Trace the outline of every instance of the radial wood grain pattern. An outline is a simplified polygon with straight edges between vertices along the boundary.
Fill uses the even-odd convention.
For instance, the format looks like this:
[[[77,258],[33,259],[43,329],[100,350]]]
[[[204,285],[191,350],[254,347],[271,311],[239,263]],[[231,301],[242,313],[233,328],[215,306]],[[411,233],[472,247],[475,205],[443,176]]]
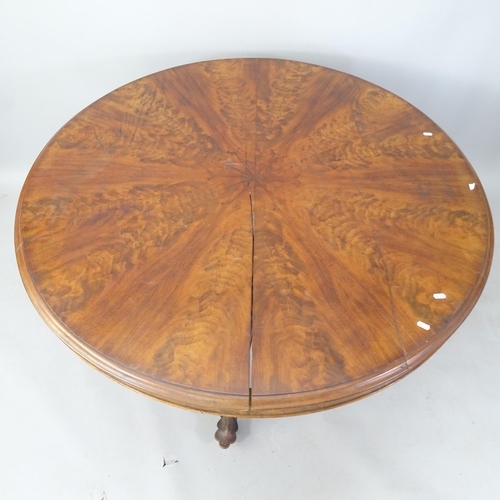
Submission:
[[[95,102],[66,124],[52,139],[36,161],[21,193],[16,222],[16,248],[21,275],[32,301],[49,325],[72,349],[98,369],[129,387],[174,405],[229,416],[275,416],[316,411],[360,398],[397,380],[424,361],[456,330],[475,304],[487,279],[493,247],[491,215],[479,180],[462,153],[438,126],[404,100],[370,83],[330,69],[289,61],[261,59],[237,59],[198,63],[163,71],[126,85]]]

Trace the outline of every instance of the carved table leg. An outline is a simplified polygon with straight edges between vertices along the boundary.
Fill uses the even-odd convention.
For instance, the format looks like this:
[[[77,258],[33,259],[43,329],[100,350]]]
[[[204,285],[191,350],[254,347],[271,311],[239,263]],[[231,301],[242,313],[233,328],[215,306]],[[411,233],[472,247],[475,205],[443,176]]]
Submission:
[[[219,446],[224,449],[227,449],[230,445],[235,443],[236,439],[236,434],[238,427],[237,419],[233,417],[228,417],[222,416],[217,424],[217,430],[214,437],[219,442]]]

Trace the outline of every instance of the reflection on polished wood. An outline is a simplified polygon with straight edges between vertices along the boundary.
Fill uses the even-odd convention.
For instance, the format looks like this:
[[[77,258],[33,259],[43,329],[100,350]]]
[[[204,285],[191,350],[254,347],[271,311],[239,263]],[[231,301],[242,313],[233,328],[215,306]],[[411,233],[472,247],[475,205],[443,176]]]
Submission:
[[[334,70],[296,62],[266,59],[234,59],[191,64],[156,73],[120,88],[83,110],[57,133],[35,162],[21,194],[16,221],[16,250],[22,277],[31,299],[49,326],[86,361],[121,383],[170,404],[219,415],[260,417],[299,414],[329,408],[363,397],[401,378],[435,352],[466,318],[482,291],[491,263],[493,240],[491,216],[480,181],[461,151],[437,125],[407,102],[373,84]]]

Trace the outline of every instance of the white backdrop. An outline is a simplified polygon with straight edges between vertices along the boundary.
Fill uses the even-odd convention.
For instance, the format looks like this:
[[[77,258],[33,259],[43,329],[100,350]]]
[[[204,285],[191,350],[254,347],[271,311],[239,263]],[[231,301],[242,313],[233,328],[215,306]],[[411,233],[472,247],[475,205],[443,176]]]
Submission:
[[[217,418],[190,413],[151,401],[115,384],[82,363],[48,330],[29,302],[17,273],[13,248],[13,221],[16,202],[22,183],[38,153],[58,128],[84,107],[115,88],[144,75],[176,65],[214,58],[250,56],[279,57],[326,65],[359,76],[391,90],[424,111],[452,137],[473,164],[486,189],[495,219],[500,215],[500,29],[500,3],[495,0],[387,0],[231,1],[77,0],[4,0],[0,7],[0,329],[0,366],[2,406],[0,412],[0,498],[129,500],[166,498],[177,499],[331,498],[352,499],[496,499],[500,490],[500,428],[499,310],[500,274],[496,258],[490,280],[475,310],[449,342],[423,368],[384,392],[338,410],[303,417],[242,422],[237,445],[221,452],[212,438]]]

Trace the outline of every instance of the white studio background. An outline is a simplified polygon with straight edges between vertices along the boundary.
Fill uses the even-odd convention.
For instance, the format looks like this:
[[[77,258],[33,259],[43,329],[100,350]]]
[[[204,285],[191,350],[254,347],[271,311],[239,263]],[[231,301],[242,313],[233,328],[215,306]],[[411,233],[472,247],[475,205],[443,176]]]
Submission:
[[[119,386],[83,363],[52,334],[31,306],[18,275],[13,248],[13,225],[16,202],[23,182],[35,158],[54,133],[76,113],[101,96],[134,79],[176,65],[214,58],[259,56],[285,58],[320,64],[348,72],[391,90],[425,112],[451,136],[471,161],[484,185],[496,221],[500,215],[500,3],[494,0],[335,0],[230,2],[226,0],[134,1],[4,0],[0,6],[0,388],[0,498],[55,500],[256,499],[338,498],[343,500],[496,499],[500,493],[500,370],[499,313],[500,271],[495,257],[489,281],[477,307],[449,342],[420,369],[396,385],[372,397],[332,411],[287,419],[241,421],[237,444],[222,452],[212,438],[217,417],[183,411],[148,399]]]

